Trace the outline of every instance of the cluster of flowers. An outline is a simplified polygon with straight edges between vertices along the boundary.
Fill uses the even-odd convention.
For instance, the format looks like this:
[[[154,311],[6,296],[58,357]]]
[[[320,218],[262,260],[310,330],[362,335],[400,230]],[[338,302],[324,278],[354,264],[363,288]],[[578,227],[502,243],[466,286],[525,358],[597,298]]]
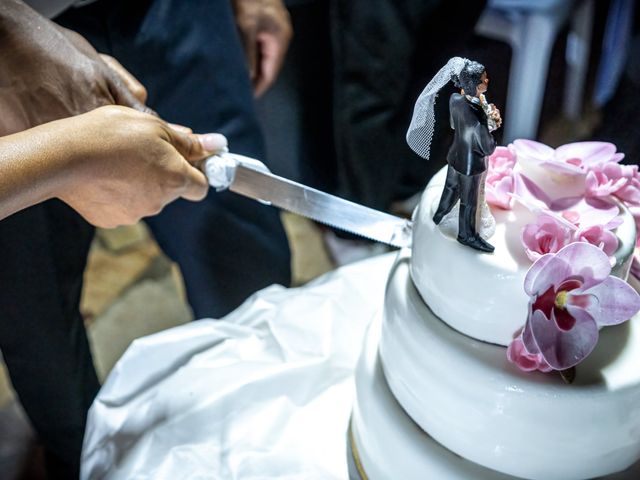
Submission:
[[[580,241],[594,244],[610,255],[617,249],[617,237],[610,231],[619,226],[618,208],[607,199],[613,196],[624,202],[634,217],[640,233],[640,175],[637,165],[623,165],[619,163],[624,157],[613,144],[602,142],[582,142],[565,145],[555,150],[538,142],[526,140],[517,140],[508,147],[498,147],[489,160],[486,183],[486,198],[488,203],[503,209],[511,209],[515,201],[520,201],[541,214],[535,223],[527,226],[523,234],[523,242],[529,257],[533,262],[546,253],[554,253],[570,243]],[[550,175],[572,178],[584,186],[579,196],[552,201],[527,177],[513,170],[518,159],[548,171]],[[636,242],[640,246],[640,234]]]
[[[520,202],[538,214],[536,221],[526,226],[522,233],[523,246],[529,258],[534,263],[526,275],[524,289],[530,299],[527,320],[507,350],[508,359],[524,371],[540,370],[544,372],[569,369],[582,361],[595,348],[600,327],[623,323],[640,310],[640,296],[624,281],[611,275],[610,257],[618,248],[618,239],[612,230],[621,224],[618,206],[609,199],[615,196],[626,205],[634,217],[640,233],[640,176],[637,165],[620,165],[623,154],[617,153],[614,145],[602,142],[582,142],[565,145],[555,149],[534,141],[518,140],[507,147],[499,147],[489,159],[486,183],[486,202],[503,209],[511,209],[515,202]],[[581,188],[570,197],[552,199],[529,178],[515,167],[517,161],[523,161],[547,172],[549,176],[568,179]],[[640,265],[635,258],[632,273],[640,273]],[[635,243],[640,246],[640,234]]]

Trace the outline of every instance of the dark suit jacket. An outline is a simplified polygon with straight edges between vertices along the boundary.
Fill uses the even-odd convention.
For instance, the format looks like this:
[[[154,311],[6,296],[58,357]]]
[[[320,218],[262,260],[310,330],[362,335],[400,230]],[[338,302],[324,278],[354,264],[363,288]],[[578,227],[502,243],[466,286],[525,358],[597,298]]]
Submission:
[[[455,93],[450,96],[449,109],[451,126],[454,130],[454,140],[448,152],[447,161],[455,170],[465,175],[475,175],[486,171],[486,162],[485,157],[491,155],[496,147],[496,142],[488,129],[486,116],[481,106],[473,103],[460,94]]]

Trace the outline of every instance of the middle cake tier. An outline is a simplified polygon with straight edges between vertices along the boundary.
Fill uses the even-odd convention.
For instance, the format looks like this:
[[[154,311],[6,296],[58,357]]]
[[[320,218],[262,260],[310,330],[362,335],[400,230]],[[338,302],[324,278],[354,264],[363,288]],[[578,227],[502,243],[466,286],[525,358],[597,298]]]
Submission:
[[[564,480],[593,478],[624,470],[640,458],[640,319],[636,318],[615,328],[603,329],[595,351],[579,366],[576,381],[571,385],[564,384],[559,375],[521,372],[506,360],[506,348],[482,342],[459,333],[440,320],[423,301],[414,286],[409,272],[410,254],[406,251],[401,253],[389,280],[386,294],[380,345],[380,358],[389,387],[402,407],[421,428],[448,449],[476,463],[508,474],[530,479]]]

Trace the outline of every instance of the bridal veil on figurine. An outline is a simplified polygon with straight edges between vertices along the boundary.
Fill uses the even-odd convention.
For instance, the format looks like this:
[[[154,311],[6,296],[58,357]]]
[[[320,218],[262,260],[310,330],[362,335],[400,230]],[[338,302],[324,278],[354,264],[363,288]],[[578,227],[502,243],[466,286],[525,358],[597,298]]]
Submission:
[[[459,200],[457,239],[460,243],[484,252],[493,252],[494,247],[485,240],[493,234],[495,222],[484,199],[484,180],[486,169],[486,158],[494,152],[496,144],[491,132],[500,127],[502,122],[499,111],[494,105],[487,102],[484,96],[489,82],[485,68],[481,63],[455,56],[446,63],[427,85],[417,100],[410,126],[407,133],[407,141],[412,150],[425,159],[429,159],[429,151],[435,123],[434,106],[438,91],[450,81],[461,91],[451,95],[449,102],[450,125],[454,132],[454,139],[447,155],[448,167],[445,186],[433,221],[438,225],[454,218]]]

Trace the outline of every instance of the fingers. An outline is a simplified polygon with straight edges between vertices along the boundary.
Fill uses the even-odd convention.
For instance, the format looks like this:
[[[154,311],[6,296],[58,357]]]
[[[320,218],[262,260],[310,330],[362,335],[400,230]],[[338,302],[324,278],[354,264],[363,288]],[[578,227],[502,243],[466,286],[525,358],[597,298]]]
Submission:
[[[216,133],[212,133],[200,135],[191,133],[187,133],[171,128],[169,131],[170,141],[179,153],[188,161],[193,164],[197,164],[199,160],[212,155],[221,151],[227,147],[227,139],[223,135]]]
[[[256,24],[247,26],[240,26],[240,33],[246,57],[251,81],[255,85],[259,70],[258,59],[258,47],[256,42],[257,30]]]
[[[137,99],[129,89],[125,86],[123,82],[115,73],[109,81],[109,89],[116,104],[132,108],[141,112],[151,114],[155,116],[158,116],[156,112],[149,108]]]
[[[253,39],[255,47],[255,72],[252,78],[255,96],[260,97],[274,82],[283,64],[293,33],[289,14],[280,0],[269,0],[264,5],[258,16],[257,29]]]
[[[289,14],[282,0],[234,0],[234,7],[236,20],[243,44],[249,68],[250,76],[256,96],[262,95],[274,81],[283,62],[285,54],[292,36],[292,28]]]
[[[171,141],[178,152],[185,158],[186,184],[181,196],[187,200],[196,201],[202,200],[206,195],[209,186],[208,181],[205,175],[200,169],[200,164],[203,159],[221,151],[227,147],[227,139],[223,135],[215,133],[201,135],[185,132],[183,126],[180,130],[173,128],[171,130]]]
[[[264,94],[274,83],[283,64],[288,43],[284,43],[282,39],[270,32],[263,32],[258,34],[257,39],[257,43],[259,51],[258,69],[254,83],[254,94],[258,97]]]
[[[186,179],[184,191],[181,193],[181,197],[191,201],[200,201],[206,196],[209,185],[206,177],[204,173],[196,168],[187,164],[186,167]]]
[[[192,129],[188,127],[181,125],[172,123],[168,123],[169,127],[180,132],[185,133],[189,133],[187,134],[193,133]]]
[[[101,58],[114,73],[121,79],[125,86],[141,104],[145,104],[147,100],[147,89],[126,69],[113,57],[105,54],[100,54]]]
[[[137,97],[125,83],[125,81],[119,74],[115,73],[110,66],[108,70],[109,74],[106,79],[107,85],[115,103],[118,105],[129,107],[144,113],[146,113],[158,116],[154,110],[146,106],[138,97],[146,97],[146,89],[144,95],[138,90]],[[129,74],[130,78],[135,78],[130,75]]]

